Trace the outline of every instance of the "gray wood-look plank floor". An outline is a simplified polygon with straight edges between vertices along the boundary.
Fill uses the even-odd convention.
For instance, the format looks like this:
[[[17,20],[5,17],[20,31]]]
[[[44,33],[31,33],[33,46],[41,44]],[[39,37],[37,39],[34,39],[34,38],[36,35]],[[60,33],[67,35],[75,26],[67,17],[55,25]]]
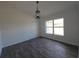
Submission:
[[[78,48],[75,46],[70,45],[61,43],[53,40],[51,40],[44,38],[38,38],[34,39],[24,42],[14,45],[3,48],[1,56],[3,58],[76,58],[78,55]]]

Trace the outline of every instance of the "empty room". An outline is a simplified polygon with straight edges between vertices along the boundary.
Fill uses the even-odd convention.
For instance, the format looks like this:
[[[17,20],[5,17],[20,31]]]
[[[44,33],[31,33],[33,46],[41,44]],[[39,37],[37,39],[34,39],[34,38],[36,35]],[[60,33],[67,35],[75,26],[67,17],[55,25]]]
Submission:
[[[79,56],[79,1],[0,1],[0,58],[78,58]]]

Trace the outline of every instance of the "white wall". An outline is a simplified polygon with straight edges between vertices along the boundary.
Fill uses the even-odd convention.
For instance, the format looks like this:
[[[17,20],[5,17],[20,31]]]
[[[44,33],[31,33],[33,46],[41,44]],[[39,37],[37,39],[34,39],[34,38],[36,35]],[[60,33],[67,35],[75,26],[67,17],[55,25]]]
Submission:
[[[1,36],[2,36],[1,32],[2,34],[1,25],[1,19],[0,21],[0,54],[1,56],[2,46],[2,37]]]
[[[1,38],[0,40],[0,55],[1,57],[2,47]]]
[[[51,15],[48,16],[41,19],[41,35],[45,37],[52,38],[52,39],[64,42],[75,45],[79,46],[79,29],[78,31],[79,27],[78,24],[79,26],[78,20],[79,22],[77,15],[78,17],[76,8],[73,9],[64,11]],[[45,33],[45,21],[47,20],[56,19],[54,18],[59,18],[62,17],[64,18],[64,36],[63,37],[61,36],[49,35]]]
[[[79,18],[79,1],[78,3],[78,7],[77,5],[78,11],[78,20]],[[78,58],[79,56],[79,46],[78,48]]]
[[[79,57],[79,46],[78,48],[78,59]]]
[[[2,51],[2,20],[0,19],[0,56]],[[1,14],[0,14],[0,18],[2,18]],[[1,12],[0,12],[1,13]]]
[[[28,40],[34,38],[38,36],[37,33],[38,35],[37,30],[37,22],[35,18],[29,15],[27,15],[27,14],[17,10],[15,5],[14,7],[12,4],[12,6],[7,3],[3,4],[2,4],[0,8],[0,10],[1,18],[0,18],[2,21],[2,43],[3,47],[9,46],[14,44]]]

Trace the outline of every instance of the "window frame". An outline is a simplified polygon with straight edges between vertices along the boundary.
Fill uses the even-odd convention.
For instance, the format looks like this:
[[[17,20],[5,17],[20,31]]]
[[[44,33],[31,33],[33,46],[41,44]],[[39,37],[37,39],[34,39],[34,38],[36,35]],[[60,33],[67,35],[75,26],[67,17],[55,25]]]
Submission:
[[[46,20],[45,25],[45,33],[48,34],[53,34],[54,33],[53,30],[53,20]],[[52,21],[52,26],[46,26],[46,22],[48,21]],[[52,33],[47,33],[46,29],[48,28],[51,28],[52,29]]]
[[[54,35],[63,36],[64,36],[64,18],[56,18],[58,19],[54,19],[54,28],[53,26],[54,30]],[[55,20],[58,20],[61,19],[63,20],[63,25],[59,26],[61,25],[58,26],[55,26]],[[62,32],[63,30],[63,34],[56,34],[55,31],[56,31],[55,28],[63,29]]]
[[[52,20],[52,27],[48,26],[46,26],[46,22],[51,20],[46,20],[45,23],[45,33],[47,34],[51,34],[51,33],[47,33],[46,28],[52,28],[52,36],[53,35],[64,36],[64,18],[63,17],[61,18],[57,18]],[[59,19],[63,19],[63,25],[61,26],[55,26],[55,25],[54,21]],[[63,34],[55,34],[55,28],[62,28],[63,30]]]

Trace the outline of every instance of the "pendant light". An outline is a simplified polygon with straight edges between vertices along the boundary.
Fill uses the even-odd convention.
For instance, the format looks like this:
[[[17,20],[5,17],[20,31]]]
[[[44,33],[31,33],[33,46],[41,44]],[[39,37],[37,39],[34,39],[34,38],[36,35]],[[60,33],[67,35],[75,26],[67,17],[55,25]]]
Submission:
[[[40,10],[38,8],[39,1],[36,1],[37,7],[35,12],[36,14],[36,19],[40,19],[39,13],[40,15]]]

